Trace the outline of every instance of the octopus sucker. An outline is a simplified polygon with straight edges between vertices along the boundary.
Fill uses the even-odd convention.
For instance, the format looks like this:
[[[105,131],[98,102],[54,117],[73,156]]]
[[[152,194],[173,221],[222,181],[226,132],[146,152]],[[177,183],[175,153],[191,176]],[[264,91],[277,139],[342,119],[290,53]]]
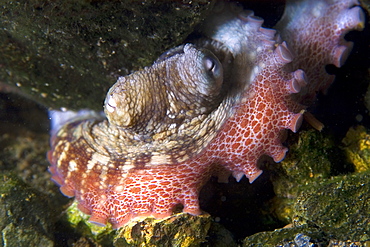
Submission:
[[[62,185],[60,188],[61,193],[68,197],[73,197],[75,196],[75,192],[74,188],[72,188],[67,185]],[[52,177],[53,181],[55,181],[55,177],[54,180]]]
[[[329,75],[325,69],[325,65],[332,64],[340,68],[347,58],[352,48],[352,42],[345,41],[344,37],[349,31],[356,30],[360,31],[364,29],[365,17],[364,12],[361,8],[358,0],[334,0],[330,1],[326,0],[288,0],[286,4],[285,11],[281,19],[275,27],[279,32],[283,40],[287,42],[291,48],[295,53],[295,58],[292,64],[292,69],[301,69],[305,72],[309,82],[305,89],[295,95],[296,101],[308,106],[313,102],[318,91],[325,92],[334,80],[334,75]]]
[[[300,69],[297,70],[293,72],[293,77],[287,85],[287,91],[291,93],[291,94],[300,92],[301,89],[307,85],[307,80],[304,71]]]
[[[325,65],[332,63],[339,67],[344,63],[351,49],[351,43],[344,40],[344,35],[351,30],[362,30],[364,23],[364,14],[357,1],[288,0],[283,17],[274,29],[264,28],[262,18],[234,3],[221,1],[216,4],[213,11],[195,31],[194,38],[164,53],[150,66],[118,79],[108,92],[104,104],[104,114],[85,110],[76,113],[51,111],[50,116],[52,120],[51,149],[47,155],[50,165],[49,170],[64,195],[75,198],[81,211],[90,215],[90,222],[103,226],[109,222],[116,229],[139,217],[163,218],[171,215],[174,209],[182,205],[183,211],[195,215],[201,214],[198,198],[200,189],[213,176],[217,176],[220,182],[226,182],[230,174],[239,182],[245,175],[251,183],[259,177],[262,172],[258,165],[261,155],[270,155],[276,163],[282,161],[289,149],[280,143],[285,130],[297,132],[303,120],[303,113],[314,99],[316,92],[326,90],[335,76],[326,74]]]

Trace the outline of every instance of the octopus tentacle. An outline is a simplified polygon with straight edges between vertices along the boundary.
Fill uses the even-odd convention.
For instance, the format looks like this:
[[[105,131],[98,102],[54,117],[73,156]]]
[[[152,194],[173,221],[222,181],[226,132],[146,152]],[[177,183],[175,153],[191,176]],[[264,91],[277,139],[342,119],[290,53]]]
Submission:
[[[238,181],[244,173],[252,183],[261,173],[257,165],[258,158],[265,154],[271,155],[277,163],[283,159],[288,149],[282,146],[280,139],[280,132],[286,129],[290,129],[295,132],[299,127],[302,121],[302,114],[298,111],[304,108],[291,100],[291,94],[296,93],[307,84],[303,70],[297,70],[289,73],[285,66],[295,58],[285,42],[279,43],[280,38],[275,31],[261,27],[263,20],[253,16],[253,12],[245,12],[227,5],[221,14],[211,16],[204,28],[204,35],[211,39],[215,39],[228,47],[234,58],[234,63],[238,64],[237,69],[230,80],[236,81],[243,86],[244,90],[235,106],[236,112],[227,121],[218,135],[208,148],[204,156],[217,157],[218,161],[231,171]],[[232,28],[220,28],[216,25],[210,27],[208,23],[218,23],[221,19],[223,26]],[[290,108],[294,108],[296,112],[290,111]]]
[[[304,70],[310,82],[305,89],[296,96],[296,100],[306,105],[310,105],[315,98],[317,92],[322,90],[324,93],[333,81],[335,76],[327,73],[324,67],[328,64],[333,64],[338,67],[341,67],[347,58],[352,48],[352,42],[349,42],[344,39],[345,34],[352,30],[362,30],[364,27],[364,13],[357,0],[292,0],[288,0],[286,6],[283,16],[275,27],[280,33],[282,37],[290,46],[296,55],[292,65],[294,69],[300,69]]]

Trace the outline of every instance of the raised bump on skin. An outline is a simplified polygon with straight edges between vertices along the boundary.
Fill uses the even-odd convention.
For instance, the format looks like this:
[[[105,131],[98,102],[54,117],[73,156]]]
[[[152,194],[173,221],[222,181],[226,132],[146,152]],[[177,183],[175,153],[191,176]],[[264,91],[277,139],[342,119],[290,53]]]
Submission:
[[[299,113],[293,115],[291,120],[289,126],[287,126],[289,129],[295,133],[297,132],[301,125],[303,121],[303,114]]]
[[[267,28],[261,27],[259,30],[262,34],[266,36],[266,38],[268,38],[274,40],[274,39],[276,35],[276,30],[274,29]]]
[[[50,166],[49,165],[48,170],[51,174],[55,174],[56,172],[56,168],[54,166]]]
[[[293,72],[293,74],[294,78],[296,79],[298,84],[302,87],[306,86],[307,84],[307,80],[308,82],[306,75],[306,73],[301,69],[299,69]]]
[[[248,16],[248,24],[251,26],[249,27],[256,29],[254,30],[258,30],[260,28],[264,21],[262,18],[252,15],[250,16]]]
[[[238,14],[238,18],[243,21],[246,22],[248,21],[248,17],[253,15],[254,13],[253,11],[249,10],[245,10],[243,11]]]
[[[262,41],[265,45],[266,47],[270,47],[272,50],[274,47],[276,42],[274,40],[266,39],[262,39]]]
[[[344,64],[348,57],[352,49],[353,45],[353,43],[351,42],[346,42],[346,44],[344,45],[336,46],[334,49],[332,58],[332,62],[336,67],[340,68]]]
[[[248,178],[249,182],[249,183],[253,183],[263,172],[263,171],[258,169],[258,170],[252,173],[247,173],[244,175]]]
[[[188,213],[192,215],[200,215],[202,212],[199,207],[199,205],[194,205],[194,203],[188,203],[184,202],[184,207],[183,212]],[[189,200],[184,200],[187,201]]]
[[[96,212],[93,212],[91,215],[91,216],[88,221],[91,223],[96,224],[96,225],[104,227],[107,223],[108,222],[107,217],[106,215],[105,217],[101,215]]]
[[[271,156],[276,163],[278,163],[282,161],[285,157],[288,150],[287,148],[282,146],[283,145],[279,145],[279,147],[275,147],[275,149],[277,149],[274,154],[271,154]]]
[[[66,185],[62,185],[60,188],[60,190],[65,196],[70,197],[74,197],[75,195],[75,194],[74,190],[70,188],[70,187]]]
[[[82,203],[79,203],[77,206],[78,209],[82,212],[86,214],[91,215],[91,210],[83,205]]]
[[[115,100],[113,99],[112,94],[108,94],[107,100],[105,105],[105,109],[106,108],[108,112],[113,113],[115,110],[117,106],[117,104]]]
[[[293,55],[287,47],[285,40],[282,44],[278,45],[274,52],[283,63],[288,63],[292,61],[294,57]]]
[[[304,71],[299,69],[293,72],[293,77],[289,82],[287,85],[288,85],[288,91],[291,93],[296,93],[300,92],[301,88],[307,85],[306,77]]]
[[[360,31],[364,29],[365,23],[365,15],[362,9],[358,6],[357,7],[353,7],[347,10],[342,16],[344,16],[345,20],[350,20],[349,27],[345,29],[347,30],[356,30]]]
[[[64,181],[62,180],[60,176],[56,175],[53,175],[51,178],[51,180],[59,186],[60,186],[62,185]],[[50,173],[54,174],[54,172],[52,172],[49,168]]]
[[[243,172],[235,171],[231,173],[233,174],[232,175],[236,180],[238,182],[242,179],[245,174]]]

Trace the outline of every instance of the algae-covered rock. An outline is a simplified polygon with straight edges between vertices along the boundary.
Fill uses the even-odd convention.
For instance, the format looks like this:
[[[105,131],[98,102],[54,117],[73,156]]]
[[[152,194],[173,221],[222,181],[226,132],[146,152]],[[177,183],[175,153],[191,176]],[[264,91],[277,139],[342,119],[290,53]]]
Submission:
[[[370,246],[370,240],[368,241],[356,241],[348,240],[344,241],[336,240],[330,240],[328,247],[366,247]]]
[[[370,135],[364,126],[358,126],[354,128],[350,128],[346,135],[347,136],[343,139],[344,149],[350,162],[354,164],[356,171],[359,172],[365,171],[370,169]]]
[[[196,217],[186,213],[179,213],[162,220],[157,220],[153,218],[147,218],[141,221],[132,222],[118,230],[114,240],[114,247],[131,246],[145,246],[149,247],[164,246],[179,246],[183,247],[210,246],[215,247],[228,246],[232,247],[237,245],[234,241],[230,232],[228,231],[220,225],[214,222],[212,218],[209,214],[204,214]]]
[[[0,171],[11,171],[15,173],[25,182],[37,190],[52,197],[51,201],[57,205],[64,201],[66,203],[65,197],[61,196],[59,190],[50,179],[50,175],[47,171],[49,164],[46,158],[46,153],[49,149],[48,118],[46,111],[34,102],[13,94],[0,94]]]
[[[257,233],[253,235],[246,238],[243,243],[243,246],[247,247],[251,246],[256,247],[266,247],[287,246],[291,247],[292,246],[314,246],[311,244],[316,244],[325,242],[325,236],[323,231],[317,228],[306,225],[303,226],[277,229],[275,231],[263,232]]]
[[[50,175],[47,171],[48,163],[46,159],[46,153],[48,149],[49,138],[47,130],[47,123],[48,119],[45,110],[33,102],[12,94],[0,94],[0,184],[0,230],[2,235],[0,238],[0,246],[54,246],[54,236],[56,223],[68,199],[61,194],[58,189],[50,179]]]
[[[273,203],[277,217],[281,220],[287,223],[291,222],[293,214],[293,207],[295,199],[302,190],[303,186],[315,183],[319,183],[323,178],[329,178],[332,172],[332,162],[338,154],[337,153],[338,150],[332,139],[323,133],[313,129],[303,130],[297,135],[293,136],[289,144],[289,152],[286,158],[279,164],[273,164],[267,168],[272,173],[271,178],[276,196]]]
[[[81,212],[77,207],[77,203],[75,200],[68,208],[62,220],[64,225],[68,225],[70,228],[74,229],[74,232],[80,236],[83,236],[83,238],[88,238],[97,244],[104,246],[113,246],[113,239],[116,233],[116,231],[112,229],[110,224],[104,227],[98,226],[89,222],[88,223],[89,216]]]
[[[106,91],[116,80],[119,75],[125,75],[132,71],[151,64],[162,52],[182,42],[193,30],[194,26],[204,18],[212,4],[208,1],[201,0],[193,1],[142,1],[138,2],[126,1],[87,1],[83,0],[73,1],[58,0],[58,1],[39,0],[35,1],[5,1],[0,10],[0,82],[9,84],[19,89],[25,94],[47,106],[55,108],[64,107],[72,109],[87,108],[101,110]]]
[[[0,174],[0,228],[1,232],[0,245],[3,246],[54,246],[52,230],[54,222],[50,220],[52,219],[48,203],[48,200],[46,196],[31,188],[15,175],[11,173],[5,172]]]
[[[207,214],[199,216],[192,216],[186,213],[182,213],[164,220],[156,220],[152,218],[148,218],[144,221],[132,222],[120,229],[115,239],[115,247],[128,246],[184,246],[182,247],[191,246],[197,246],[206,241],[207,232],[209,231],[212,221],[211,216]]]
[[[353,175],[339,176],[321,183],[306,188],[297,199],[295,206],[295,212],[296,216],[294,220],[294,225],[303,225],[309,223],[314,225],[319,228],[323,229],[327,234],[341,240],[345,240],[349,239],[353,240],[362,241],[370,240],[370,172],[365,172]]]
[[[333,236],[328,236],[325,232],[318,228],[314,226],[305,225],[303,226],[295,227],[278,229],[274,231],[268,232],[262,232],[258,233],[246,238],[243,243],[243,247],[368,247],[370,243],[370,240],[361,241],[347,240],[329,239]]]
[[[295,216],[292,225],[288,228],[279,229],[269,232],[261,232],[248,237],[244,241],[244,246],[315,246],[339,246],[334,243],[354,242],[358,241],[361,244],[356,246],[364,246],[370,239],[370,172],[365,172],[359,174],[343,176],[338,176],[331,179],[326,179],[318,183],[305,187],[297,198],[294,203],[294,212]]]
[[[370,240],[370,176],[369,172],[349,174],[354,171],[352,166],[346,162],[344,152],[327,132],[320,132],[313,130],[303,130],[294,138],[289,139],[290,152],[283,162],[267,167],[271,172],[271,178],[276,195],[271,205],[275,210],[276,215],[287,224],[292,223],[289,227],[268,232],[261,232],[248,237],[244,240],[244,246],[339,246],[338,243],[353,243],[358,242],[360,246],[365,246],[366,242]],[[366,139],[362,128],[356,131],[351,129],[349,136],[354,140],[353,144],[346,146],[351,148],[353,154],[361,154],[358,143],[364,143]],[[348,175],[340,175],[343,173]]]
[[[231,233],[221,226],[213,221],[212,217],[208,214],[197,216],[193,216],[186,213],[179,213],[167,218],[158,220],[150,217],[131,222],[117,230],[112,229],[109,223],[106,227],[101,227],[88,222],[89,216],[83,213],[77,209],[77,204],[75,201],[67,210],[64,224],[69,224],[78,235],[89,238],[91,242],[104,246],[114,246],[118,247],[125,246],[181,246],[185,247],[190,246],[237,246],[232,237]]]
[[[303,184],[307,184],[316,179],[329,177],[331,172],[331,162],[329,155],[334,153],[335,144],[334,144],[332,139],[323,133],[313,129],[302,130],[290,140],[289,147],[289,152],[286,158],[282,162],[274,166],[281,166],[285,174],[290,180],[299,181]]]

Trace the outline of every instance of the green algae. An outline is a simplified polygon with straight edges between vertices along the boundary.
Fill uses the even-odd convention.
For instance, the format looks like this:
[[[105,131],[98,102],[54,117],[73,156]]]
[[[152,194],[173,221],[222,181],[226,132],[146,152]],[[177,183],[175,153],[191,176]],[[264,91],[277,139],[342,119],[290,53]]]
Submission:
[[[274,199],[273,204],[275,208],[275,213],[280,220],[288,224],[292,219],[293,210],[295,199],[305,186],[318,183],[322,180],[331,177],[332,171],[333,161],[341,150],[337,148],[332,139],[321,132],[311,129],[309,130],[303,130],[297,135],[291,137],[293,137],[290,141],[289,152],[286,158],[281,163],[272,165],[267,168],[272,173],[271,178],[276,196]]]
[[[294,240],[298,234],[303,234],[306,236],[310,236],[311,243],[313,243],[312,238],[317,243],[322,241],[325,235],[321,230],[316,228],[305,225],[305,226],[286,228],[276,229],[275,231],[263,232],[258,233],[248,237],[243,241],[243,246],[248,247],[265,247],[288,246],[294,246],[295,242]]]
[[[58,108],[63,107],[71,109],[87,108],[101,110],[107,89],[116,81],[117,77],[151,64],[162,52],[179,44],[193,31],[194,26],[204,18],[212,4],[207,1],[178,1],[170,2],[144,1],[138,2],[124,1],[56,1],[38,0],[29,2],[17,1],[3,1],[0,10],[0,50],[2,55],[0,59],[0,82],[14,86],[26,95],[51,108]]]
[[[298,197],[295,206],[295,212],[294,225],[300,225],[310,223],[324,230],[329,235],[335,238],[344,240],[349,239],[360,241],[370,240],[370,172],[366,172],[358,174],[339,176],[328,179],[319,184],[314,184],[304,190]]]
[[[364,126],[358,126],[354,128],[350,128],[342,142],[343,142],[344,146],[344,150],[345,150],[349,161],[354,164],[356,172],[361,172],[366,171],[370,169],[370,135]]]
[[[321,246],[325,246],[336,241],[359,241],[363,244],[370,239],[370,185],[369,172],[354,173],[351,165],[347,163],[345,153],[328,133],[312,130],[302,130],[299,134],[289,140],[290,151],[285,160],[280,163],[267,167],[271,172],[271,178],[276,195],[272,202],[275,214],[280,219],[288,224],[288,228],[283,228],[268,232],[261,232],[248,237],[244,241],[244,246],[280,246],[297,245],[297,236],[304,236],[307,246],[315,244]],[[353,130],[349,132],[352,139],[361,140],[365,139]]]
[[[68,208],[62,220],[64,225],[68,226],[68,227],[73,229],[75,234],[91,239],[100,245],[105,246],[113,246],[113,239],[116,232],[117,231],[113,230],[110,224],[104,227],[98,226],[89,222],[88,223],[89,216],[81,212],[77,207],[78,204],[75,200]]]
[[[1,232],[0,245],[3,246],[54,246],[52,231],[54,222],[50,220],[52,216],[49,206],[47,197],[36,190],[31,188],[15,175],[12,173],[4,172],[0,174],[1,185],[0,188],[0,228]]]
[[[293,216],[294,214],[293,223],[288,228],[284,228],[269,232],[261,232],[248,237],[244,241],[244,246],[285,246],[296,242],[297,235],[304,234],[309,240],[309,244],[320,244],[320,246],[327,246],[331,240],[349,241],[358,241],[365,244],[360,246],[364,246],[370,239],[370,172],[366,172],[353,175],[337,176],[329,179],[325,179],[318,183],[307,186],[301,192],[294,201]]]
[[[164,220],[157,220],[152,218],[148,218],[144,221],[136,222],[132,222],[120,229],[115,239],[115,246],[119,247],[124,246],[181,246],[183,247],[198,246],[202,243],[206,242],[206,237],[212,222],[212,218],[207,214],[199,216],[192,216],[186,213],[181,213]]]
[[[97,226],[88,222],[89,216],[84,214],[77,209],[77,203],[75,202],[67,209],[64,221],[65,225],[69,224],[79,236],[90,239],[90,242],[104,246],[113,246],[117,247],[128,246],[180,246],[184,247],[199,246],[237,246],[232,237],[231,233],[219,224],[214,222],[212,218],[209,214],[205,214],[198,216],[193,216],[186,213],[178,213],[163,219],[156,219],[152,217],[145,217],[130,222],[117,230],[112,229],[109,223],[104,227]]]

